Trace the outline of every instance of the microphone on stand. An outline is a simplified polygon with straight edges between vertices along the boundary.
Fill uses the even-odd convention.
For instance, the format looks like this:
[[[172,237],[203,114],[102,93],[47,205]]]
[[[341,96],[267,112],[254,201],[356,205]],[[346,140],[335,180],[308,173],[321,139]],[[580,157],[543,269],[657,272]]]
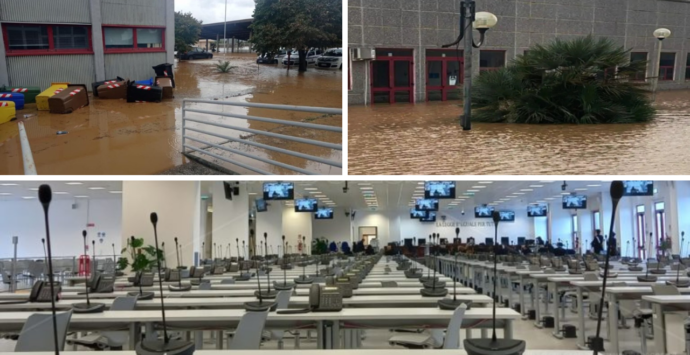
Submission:
[[[237,256],[237,261],[239,265],[239,275],[233,278],[237,281],[246,281],[250,279],[251,277],[249,272],[245,273],[243,271],[243,265],[244,263],[241,257],[238,238],[236,238],[236,245],[238,257]]]
[[[190,291],[192,286],[191,285],[191,284],[183,286],[181,282],[181,277],[178,277],[178,286],[172,285],[168,285],[168,287],[169,291],[176,292]],[[179,270],[180,262],[179,257],[179,253],[177,256],[177,261],[178,273],[180,272]],[[176,249],[178,249],[178,238],[176,237],[174,239]]]
[[[684,242],[684,232],[685,231],[681,232],[681,238],[679,256],[679,262],[677,266],[677,276],[675,282],[673,281],[666,281],[667,286],[668,285],[672,285],[678,287],[689,287],[690,285],[690,281],[686,280],[680,281],[679,279],[681,266],[685,266],[682,263],[682,246]]]
[[[438,301],[438,305],[440,309],[449,310],[454,310],[460,306],[464,303],[469,310],[472,302],[470,301],[457,301],[456,288],[458,268],[458,264],[457,262],[459,251],[455,250],[454,262],[453,279],[453,299],[445,298]],[[459,232],[459,228],[456,228],[456,239],[458,238]]]
[[[271,290],[270,271],[271,273],[272,269],[268,263],[266,262],[265,266],[263,267],[267,277],[268,289],[267,291],[262,293],[259,288],[258,295],[255,291],[255,295],[260,298],[266,298],[270,299],[275,298],[277,294],[276,290]],[[264,239],[265,241],[264,246],[265,258],[267,258],[268,243],[267,242],[267,234],[268,233],[264,232]],[[257,272],[258,274],[258,269]]]
[[[294,286],[294,284],[288,284],[286,280],[286,274],[288,263],[287,257],[288,259],[288,257],[285,251],[287,248],[288,242],[285,241],[285,237],[283,234],[282,239],[282,240],[285,244],[285,248],[283,254],[283,261],[281,267],[281,268],[284,272],[284,280],[282,284],[274,283],[274,288],[277,290],[291,290]]]
[[[112,243],[113,254],[113,258],[115,265],[115,276],[121,276],[125,274],[120,270],[117,270],[117,268],[118,260],[116,256],[115,245],[116,244]]]
[[[163,339],[158,339],[155,337],[147,337],[136,345],[136,355],[190,355],[194,353],[195,349],[195,343],[181,340],[170,339],[167,332],[167,325],[165,311],[162,278],[158,278],[160,294],[163,330]],[[157,266],[160,271],[161,265],[160,255],[158,252],[157,226],[158,216],[154,211],[150,216],[150,220],[153,226],[154,232]]]
[[[424,287],[420,291],[421,295],[427,297],[443,297],[447,295],[447,290],[444,282],[442,286],[440,284],[438,290],[437,287],[436,267],[437,261],[435,257],[433,259],[434,264],[433,267],[434,271],[433,278],[429,281],[423,283]],[[441,237],[435,233],[432,236],[431,241],[430,248],[433,248],[434,244],[434,239]],[[436,249],[436,256],[438,253],[438,249]],[[430,287],[428,287],[430,283]]]
[[[306,246],[305,242],[306,238],[307,237],[303,236],[301,259],[301,265],[303,269],[303,273],[299,276],[293,280],[295,284],[310,284],[314,282],[313,278],[309,277],[307,277],[306,272],[306,265],[308,264],[305,260],[305,254]]]
[[[464,347],[468,355],[493,355],[497,354],[506,355],[520,355],[525,351],[526,345],[525,341],[516,339],[497,339],[496,332],[496,302],[492,302],[493,308],[493,331],[491,339],[478,338],[466,339],[463,341]],[[500,212],[494,211],[492,215],[495,227],[494,245],[498,244],[498,227],[500,220]],[[497,262],[498,258],[494,254],[494,281],[497,279]],[[493,282],[493,295],[496,295],[496,282]]]
[[[89,292],[92,285],[90,287],[88,280],[88,273],[85,272],[84,274],[86,294],[86,303],[77,303],[72,306],[74,313],[99,313],[103,312],[105,308],[105,304],[101,303],[90,303]],[[86,241],[87,231],[84,229],[82,233],[84,245],[84,255],[87,255],[87,246]],[[96,275],[95,254],[94,256],[94,261],[93,271],[95,277]],[[91,282],[95,282],[96,278]],[[94,245],[95,247],[95,240]]]

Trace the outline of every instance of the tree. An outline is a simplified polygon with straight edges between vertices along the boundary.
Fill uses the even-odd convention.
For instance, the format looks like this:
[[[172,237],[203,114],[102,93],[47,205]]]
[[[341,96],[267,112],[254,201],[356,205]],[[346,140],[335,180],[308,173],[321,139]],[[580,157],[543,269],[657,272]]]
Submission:
[[[607,39],[588,36],[570,41],[556,40],[547,45],[537,45],[511,62],[506,68],[481,73],[474,86],[472,98],[473,118],[478,121],[524,123],[619,123],[646,122],[653,118],[655,111],[644,90],[645,83],[638,83],[631,80],[639,71],[645,71],[647,62],[629,62],[629,52]]]
[[[299,53],[299,72],[307,71],[306,53],[311,46],[321,48],[333,46],[341,46],[342,40],[342,0],[255,0],[254,20],[251,26],[252,32],[251,42],[255,51],[262,54],[267,53],[275,53],[281,48],[295,48]]]
[[[175,50],[179,52],[186,52],[195,44],[199,41],[199,39],[202,27],[202,22],[193,17],[191,13],[175,12]]]

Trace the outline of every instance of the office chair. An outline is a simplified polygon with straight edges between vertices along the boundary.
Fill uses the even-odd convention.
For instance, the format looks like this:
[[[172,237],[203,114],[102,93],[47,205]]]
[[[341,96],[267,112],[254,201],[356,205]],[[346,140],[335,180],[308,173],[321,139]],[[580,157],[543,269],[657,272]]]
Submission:
[[[53,332],[52,314],[32,314],[28,318],[21,331],[15,347],[15,352],[51,352],[55,351],[54,340],[52,336]],[[71,320],[72,310],[65,312],[57,313],[56,318],[58,334],[58,340],[60,351],[64,349],[68,326]]]
[[[442,330],[432,330],[427,334],[413,334],[397,335],[389,339],[389,345],[398,345],[412,349],[434,348],[453,349],[460,349],[460,330],[466,309],[467,305],[463,303],[456,308],[450,320],[444,336]]]

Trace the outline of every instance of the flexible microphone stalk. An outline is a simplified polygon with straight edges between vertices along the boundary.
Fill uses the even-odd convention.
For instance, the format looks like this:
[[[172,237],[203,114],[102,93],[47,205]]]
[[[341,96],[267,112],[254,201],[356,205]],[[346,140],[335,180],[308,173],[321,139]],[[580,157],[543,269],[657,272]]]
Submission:
[[[48,267],[51,296],[51,306],[55,354],[59,355],[59,346],[57,324],[56,316],[55,297],[52,262],[52,254],[50,238],[48,211],[52,198],[52,192],[49,185],[44,184],[39,187],[38,195],[44,211],[44,216],[46,232],[48,263]]]
[[[162,340],[152,337],[144,339],[136,345],[136,353],[139,355],[190,355],[194,353],[195,347],[194,343],[181,340],[173,340],[169,338],[167,331],[167,325],[165,312],[163,288],[162,278],[158,278],[162,314],[163,336]],[[154,211],[150,216],[150,220],[153,226],[154,232],[157,265],[159,270],[161,269],[161,262],[158,250],[157,226],[158,216]]]
[[[301,263],[302,265],[303,271],[302,275],[295,279],[294,280],[295,284],[309,284],[313,283],[313,278],[307,277],[306,272],[306,268],[307,262],[305,261],[305,257],[306,243],[305,245],[306,238],[307,237],[303,236],[302,239]]]
[[[285,241],[285,237],[283,234],[282,239],[282,240],[285,246],[285,248],[283,252],[283,262],[281,268],[283,269],[284,275],[284,280],[281,286],[279,283],[274,284],[274,288],[277,290],[290,290],[293,288],[294,284],[287,284],[286,275],[287,268],[288,262],[288,257],[286,253],[286,251],[288,247],[288,242]]]
[[[179,292],[190,291],[192,286],[191,285],[191,284],[183,286],[181,282],[181,277],[178,276],[178,285],[177,287],[173,285],[168,285],[168,289],[173,292]],[[179,254],[177,254],[177,272],[180,273],[179,267],[180,265]],[[176,250],[178,250],[178,239],[176,236],[174,239]]]
[[[86,303],[77,303],[72,305],[74,313],[99,313],[103,312],[105,308],[105,304],[101,303],[91,303],[89,294],[90,288],[94,285],[89,285],[88,278],[88,274],[86,271],[84,274],[86,301]],[[87,231],[84,229],[82,233],[84,245],[84,255],[87,255],[87,240],[86,242]],[[94,255],[93,260],[94,264],[93,267],[93,275],[94,277],[92,282],[96,281],[95,251],[93,251]],[[95,240],[93,244],[95,250]]]
[[[430,281],[431,281],[431,288],[428,287],[428,281],[424,284],[424,288],[420,289],[421,296],[432,297],[443,297],[447,295],[447,290],[445,287],[445,283],[437,289],[437,283],[436,270],[437,260],[435,256],[432,260],[434,264],[433,267],[434,270],[433,277]],[[434,248],[434,240],[441,236],[435,233],[431,237],[431,243],[430,248]],[[438,255],[438,247],[436,253]]]
[[[467,309],[470,309],[471,301],[458,301],[456,291],[457,276],[458,266],[458,251],[456,248],[454,259],[453,285],[453,299],[445,298],[438,301],[438,305],[440,309],[449,310],[455,310],[459,306],[464,303],[467,307]],[[459,233],[459,228],[456,228],[456,240]]]
[[[243,265],[244,263],[241,257],[241,255],[239,245],[239,240],[240,239],[236,238],[237,260],[237,261],[239,265],[239,275],[233,278],[237,281],[248,281],[251,277],[250,273],[244,273],[243,270]]]
[[[469,355],[517,355],[521,354],[525,351],[526,345],[525,341],[516,339],[497,339],[496,334],[496,302],[492,302],[493,308],[493,330],[491,339],[478,338],[466,339],[463,342],[465,349]],[[494,211],[492,215],[495,227],[494,248],[498,243],[498,227],[500,220],[500,212]],[[494,252],[494,280],[497,279],[497,258]],[[493,294],[496,295],[496,280],[493,283]]]
[[[671,281],[666,281],[667,286],[668,285],[672,285],[678,287],[689,287],[690,285],[690,281],[686,280],[680,281],[679,279],[681,266],[685,266],[682,263],[682,246],[684,242],[684,232],[685,231],[681,232],[681,238],[679,256],[679,262],[677,266],[677,274],[675,282]]]
[[[260,288],[258,292],[260,294],[256,297],[271,299],[277,296],[277,290],[271,290],[270,272],[272,271],[272,267],[271,269],[270,264],[267,260],[265,263],[264,269],[266,273],[267,279],[267,284],[268,290],[262,293]],[[267,252],[268,248],[267,238],[267,234],[265,231],[264,236],[265,243],[264,244],[265,259],[268,260],[268,256]]]

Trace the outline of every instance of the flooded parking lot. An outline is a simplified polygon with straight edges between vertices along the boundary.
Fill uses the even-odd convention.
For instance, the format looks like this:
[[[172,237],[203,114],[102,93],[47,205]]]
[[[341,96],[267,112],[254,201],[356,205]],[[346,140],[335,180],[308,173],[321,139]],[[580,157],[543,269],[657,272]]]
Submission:
[[[286,71],[282,66],[256,65],[254,54],[231,54],[226,57],[235,68],[228,74],[219,73],[214,69],[218,59],[176,62],[175,75],[176,86],[174,99],[156,103],[127,103],[123,100],[101,100],[91,97],[91,105],[71,114],[59,115],[36,110],[34,103],[17,112],[18,117],[28,114],[37,115],[24,120],[38,174],[75,174],[80,175],[103,174],[159,174],[184,164],[189,160],[181,154],[182,100],[189,99],[342,108],[342,72],[319,70],[310,67],[307,73],[299,73],[295,70]],[[277,124],[189,112],[191,118],[217,122],[242,128],[266,131],[341,145],[342,133],[308,130]],[[217,112],[271,118],[341,127],[343,116],[206,104],[190,104],[192,108]],[[204,124],[205,130],[241,139],[283,148],[335,161],[342,161],[341,151],[233,130],[215,128]],[[0,174],[23,174],[22,155],[16,121],[0,125]],[[340,174],[342,170],[285,154],[205,136],[207,141],[324,174]],[[291,173],[286,169],[234,154],[226,153],[214,148],[213,152],[275,174]],[[240,167],[215,160],[220,166],[239,173],[251,172]],[[207,146],[188,140],[186,144],[202,148]],[[66,135],[57,135],[57,131],[68,131]],[[189,136],[199,135],[190,131]]]
[[[358,175],[379,174],[437,174],[460,175],[503,174],[535,175],[540,174],[566,175],[577,174],[616,175],[620,174],[663,175],[690,174],[690,149],[687,144],[687,138],[690,134],[690,91],[674,91],[659,93],[657,99],[658,116],[653,122],[644,124],[588,125],[541,125],[473,123],[471,131],[462,131],[458,120],[462,110],[456,102],[439,102],[411,104],[377,105],[371,107],[355,106],[349,108],[349,173]]]

